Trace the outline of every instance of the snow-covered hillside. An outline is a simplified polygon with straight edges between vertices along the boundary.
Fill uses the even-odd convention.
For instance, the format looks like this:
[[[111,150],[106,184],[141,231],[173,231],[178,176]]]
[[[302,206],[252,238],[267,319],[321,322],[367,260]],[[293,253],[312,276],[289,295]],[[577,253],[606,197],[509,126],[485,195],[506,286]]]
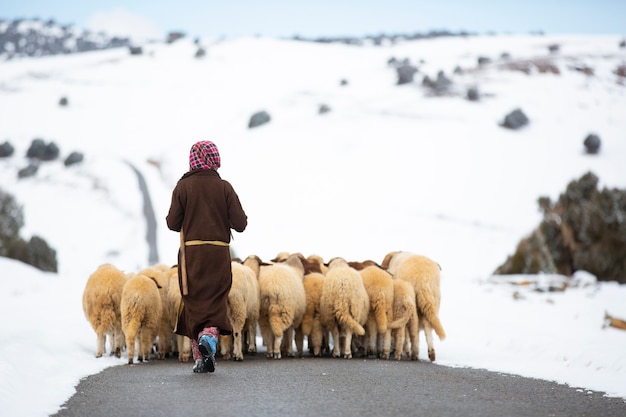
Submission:
[[[615,71],[626,59],[620,36],[491,36],[441,38],[362,47],[245,37],[219,43],[201,42],[208,54],[202,59],[194,58],[198,46],[189,41],[145,46],[143,55],[132,55],[124,48],[64,56],[16,59],[0,65],[0,142],[9,141],[16,149],[14,156],[0,160],[0,188],[14,195],[25,210],[23,236],[40,235],[58,252],[59,274],[44,274],[10,260],[0,260],[10,290],[1,292],[0,315],[21,320],[2,320],[0,408],[12,415],[48,415],[70,397],[79,378],[124,360],[94,359],[95,336],[82,314],[80,299],[86,278],[100,264],[108,261],[129,272],[145,267],[149,259],[143,205],[136,176],[127,161],[139,169],[147,181],[158,222],[158,249],[161,262],[175,263],[179,236],[164,225],[172,188],[187,168],[188,149],[196,140],[214,140],[222,154],[221,176],[233,184],[249,217],[249,229],[235,236],[232,246],[239,257],[255,254],[266,260],[283,251],[379,262],[389,250],[408,250],[430,256],[443,266],[441,318],[449,338],[436,344],[438,364],[479,367],[557,381],[626,398],[626,333],[601,327],[605,311],[626,318],[625,286],[593,283],[593,278],[581,273],[581,284],[562,293],[525,292],[515,300],[512,295],[518,288],[488,283],[491,274],[539,222],[538,196],[558,197],[569,182],[592,170],[600,179],[600,186],[626,188],[626,85]],[[34,138],[56,142],[63,157],[75,150],[85,153],[84,163],[66,168],[61,160],[42,163],[35,177],[18,180],[17,171],[27,165],[25,153]],[[388,63],[390,58],[407,59],[419,69],[413,83],[398,86],[396,72]],[[423,75],[435,78],[440,70],[453,82],[446,94],[435,96],[422,86]],[[500,127],[504,117],[519,107],[531,121],[519,131]],[[599,155],[586,155],[582,142],[589,133],[597,133],[603,143]],[[29,381],[36,374],[45,397],[39,406],[28,399]],[[261,109],[271,114],[271,123],[249,130],[249,117]],[[464,97],[469,87],[478,87],[482,99],[473,102]],[[558,68],[558,74],[539,71],[543,62]],[[478,66],[478,57],[490,57],[490,63]],[[58,106],[60,97],[68,98],[68,106]],[[552,44],[561,46],[556,54],[548,50]],[[332,110],[319,115],[322,103]],[[15,357],[29,357],[18,364]]]

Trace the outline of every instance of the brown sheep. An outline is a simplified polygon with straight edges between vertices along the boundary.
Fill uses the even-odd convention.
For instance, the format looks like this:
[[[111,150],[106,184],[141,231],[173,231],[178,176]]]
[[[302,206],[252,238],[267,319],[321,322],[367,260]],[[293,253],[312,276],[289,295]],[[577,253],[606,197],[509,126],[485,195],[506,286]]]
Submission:
[[[418,319],[415,292],[412,285],[408,282],[403,280],[395,279],[393,281],[394,294],[393,309],[393,321],[389,324],[389,328],[392,329],[395,349],[394,356],[395,360],[400,360],[404,351],[413,360],[418,360],[418,349],[411,350],[411,346],[418,346],[419,319]]]
[[[232,356],[236,362],[244,360],[243,351],[243,340],[248,339],[248,351],[252,353],[256,353],[256,329],[259,317],[259,288],[257,278],[253,270],[249,267],[236,262],[232,262],[232,285],[228,297],[228,314],[233,330],[232,336],[220,336],[220,350],[224,359],[229,360]]]
[[[161,297],[159,293],[160,287],[155,279],[141,274],[136,274],[127,280],[122,291],[121,310],[122,328],[126,337],[128,364],[133,364],[135,349],[135,342],[138,341],[138,361],[149,360],[150,353],[160,325],[162,312]]]
[[[391,343],[391,328],[387,325],[393,314],[393,308],[394,292],[392,275],[377,265],[372,265],[360,270],[361,277],[369,298],[369,311],[366,330],[367,352],[368,355],[376,355],[383,359],[389,359]],[[382,347],[379,348],[378,344],[379,337],[382,342]]]
[[[446,335],[438,315],[441,297],[440,288],[440,265],[427,257],[406,252],[391,252],[385,256],[382,266],[390,272],[395,278],[404,280],[412,284],[416,294],[416,302],[420,329],[424,330],[427,343],[429,360],[434,361],[436,356],[433,342],[432,329],[436,332],[440,340],[444,340]],[[412,345],[413,354],[417,355],[419,347],[418,342]]]
[[[343,357],[347,359],[352,358],[351,343],[354,334],[361,336],[365,334],[363,326],[367,321],[369,309],[369,299],[359,272],[349,266],[346,261],[340,258],[335,258],[329,264],[329,268],[324,280],[320,304],[322,325],[329,329],[333,339],[333,357]],[[340,341],[340,334],[345,336],[343,347]]]
[[[82,299],[83,312],[97,335],[97,342],[96,357],[102,357],[105,347],[107,334],[109,338],[110,354],[120,357],[124,342],[124,335],[122,330],[120,306],[123,288],[127,278],[126,274],[111,264],[103,264],[98,267],[96,271],[91,274],[86,283]]]
[[[243,262],[257,272],[260,294],[260,304],[259,325],[264,340],[267,344],[267,358],[281,359],[281,344],[286,356],[294,356],[292,344],[294,339],[293,334],[294,330],[300,327],[306,304],[306,297],[303,284],[304,268],[299,257],[295,255],[290,257],[283,263],[263,264],[258,257],[249,257]],[[302,344],[297,346],[299,355],[302,355]]]

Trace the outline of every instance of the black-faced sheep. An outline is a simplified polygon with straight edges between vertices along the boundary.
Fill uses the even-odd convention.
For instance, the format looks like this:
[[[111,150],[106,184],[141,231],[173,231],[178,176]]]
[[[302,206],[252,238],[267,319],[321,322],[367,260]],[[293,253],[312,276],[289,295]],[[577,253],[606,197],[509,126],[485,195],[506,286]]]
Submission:
[[[389,359],[391,344],[391,330],[388,325],[393,313],[393,307],[394,293],[392,276],[387,271],[376,265],[371,265],[360,270],[361,277],[369,298],[369,311],[366,330],[367,354],[378,356],[383,359]],[[378,345],[382,342],[382,346]]]
[[[122,330],[121,313],[120,307],[123,288],[127,278],[126,274],[111,264],[102,264],[89,277],[85,286],[82,299],[83,312],[97,335],[97,342],[96,357],[101,357],[105,349],[106,337],[109,336],[110,354],[120,357],[124,342],[124,335]]]
[[[436,356],[433,341],[432,329],[436,332],[441,341],[446,335],[438,315],[441,297],[440,288],[440,265],[427,257],[406,252],[391,252],[385,256],[382,266],[390,272],[395,278],[404,280],[412,284],[416,294],[416,302],[420,329],[424,330],[427,343],[429,360],[434,361]],[[419,344],[415,342],[412,347],[413,354],[417,355]]]
[[[256,353],[256,329],[259,317],[259,285],[254,271],[249,267],[236,262],[232,262],[232,285],[228,295],[228,314],[233,330],[232,336],[220,336],[220,350],[224,359],[229,360],[232,356],[236,362],[244,360],[243,349],[243,343],[244,339],[248,339],[248,351],[251,353]]]
[[[352,358],[351,346],[353,334],[361,336],[365,334],[363,326],[367,321],[369,309],[369,299],[359,272],[348,265],[346,261],[340,258],[334,258],[329,264],[329,268],[324,280],[320,304],[322,325],[331,331],[333,342],[333,357],[343,357],[348,359]],[[345,335],[344,342],[340,343],[340,335]]]
[[[136,340],[138,344],[138,361],[149,360],[153,342],[157,335],[161,320],[162,310],[161,297],[159,293],[159,285],[155,279],[141,274],[135,274],[127,280],[122,291],[121,308],[122,328],[126,338],[128,361],[129,365],[133,363]]]
[[[260,295],[260,303],[259,326],[264,340],[267,344],[267,358],[281,359],[281,344],[287,356],[294,356],[293,349],[293,331],[300,326],[306,305],[306,298],[303,283],[304,268],[299,257],[294,255],[289,257],[285,262],[272,264],[263,264],[258,257],[248,257],[243,264],[250,266],[254,271],[258,271],[258,279]],[[302,356],[302,347],[301,344],[298,348],[298,354]]]

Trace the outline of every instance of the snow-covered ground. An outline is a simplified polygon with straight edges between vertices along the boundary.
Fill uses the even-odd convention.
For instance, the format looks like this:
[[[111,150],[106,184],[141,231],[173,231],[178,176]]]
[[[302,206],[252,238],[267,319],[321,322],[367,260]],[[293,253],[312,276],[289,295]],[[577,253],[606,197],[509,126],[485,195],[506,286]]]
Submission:
[[[406,250],[427,255],[443,266],[441,319],[449,338],[436,342],[437,364],[481,368],[556,381],[626,399],[626,332],[602,327],[605,311],[626,318],[626,286],[599,282],[582,271],[566,292],[539,292],[532,288],[492,282],[491,274],[539,223],[538,196],[556,199],[569,182],[592,170],[600,179],[600,186],[626,188],[626,88],[613,71],[626,61],[626,48],[619,48],[620,36],[490,36],[446,38],[362,47],[255,38],[206,43],[208,54],[203,60],[194,59],[195,45],[185,40],[169,45],[148,45],[143,56],[131,56],[126,49],[3,62],[0,66],[0,142],[9,141],[17,150],[12,157],[0,160],[0,189],[13,194],[24,209],[23,237],[42,236],[57,250],[59,274],[45,273],[10,259],[0,258],[3,288],[0,292],[0,411],[13,416],[42,416],[54,413],[73,394],[80,379],[127,360],[95,357],[96,337],[82,313],[81,298],[86,279],[101,263],[110,262],[129,273],[147,266],[146,226],[137,178],[126,161],[137,167],[146,178],[157,217],[160,262],[175,264],[179,235],[166,229],[165,219],[173,186],[186,169],[190,144],[206,139],[216,142],[222,154],[221,176],[233,184],[249,217],[249,228],[231,243],[239,258],[254,254],[267,261],[282,251],[380,262],[389,251]],[[18,180],[17,171],[27,165],[25,153],[34,138],[56,142],[63,156],[57,161],[42,163],[36,177]],[[506,70],[503,52],[515,60],[551,60],[561,74]],[[421,69],[413,84],[396,86],[396,73],[386,62],[392,57],[409,59]],[[451,95],[431,97],[421,85],[423,75],[434,77],[441,69],[454,82]],[[518,132],[499,127],[506,113],[521,107],[531,123]],[[603,141],[600,154],[585,155],[582,143],[588,133],[597,133]],[[271,123],[248,130],[248,118],[258,110],[269,111]],[[84,163],[66,168],[62,159],[74,150],[85,153]],[[483,96],[479,103],[465,100],[466,88],[477,85]],[[478,56],[491,57],[492,63],[479,69]],[[584,66],[595,69],[591,77],[573,68]],[[548,44],[560,44],[560,53],[549,55]],[[540,284],[552,277],[522,277]],[[327,114],[317,114],[321,103],[333,109]],[[63,95],[70,101],[67,107],[57,105]]]

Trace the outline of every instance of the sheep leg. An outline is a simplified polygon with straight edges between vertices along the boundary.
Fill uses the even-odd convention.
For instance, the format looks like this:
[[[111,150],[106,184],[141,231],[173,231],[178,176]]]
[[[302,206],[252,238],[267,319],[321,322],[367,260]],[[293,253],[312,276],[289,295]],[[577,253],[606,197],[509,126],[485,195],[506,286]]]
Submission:
[[[337,358],[341,357],[340,342],[339,330],[337,326],[333,326],[331,330],[332,337],[333,341],[333,344],[332,357]]]
[[[410,349],[408,348],[407,353],[409,353],[411,360],[419,360],[419,319],[417,315],[414,315],[412,319],[407,323],[409,338],[407,338],[407,343],[410,339]]]
[[[366,356],[377,356],[377,326],[374,317],[369,317],[367,322],[366,331],[367,349]]]
[[[114,331],[114,335],[113,336],[115,343],[115,350],[110,353],[113,354],[118,358],[121,358],[121,354],[124,343],[124,334],[122,330],[121,326],[117,326]]]
[[[391,329],[388,328],[384,334],[383,333],[382,342],[382,349],[381,358],[384,359],[389,359],[390,355],[391,345]]]
[[[401,360],[404,349],[406,329],[406,326],[403,326],[394,330],[395,334],[394,335],[394,340],[395,346],[394,357],[397,361]]]
[[[233,356],[235,361],[243,361],[243,352],[242,329],[238,328],[233,330]]]
[[[312,330],[311,335],[309,339],[313,349],[313,356],[317,357],[321,357],[321,349],[323,338],[323,331],[319,322],[320,321],[314,321]]]
[[[185,363],[190,361],[191,357],[191,341],[187,336],[176,335],[177,342],[178,346],[179,356],[179,361]]]
[[[425,320],[423,320],[424,328],[424,333],[426,338],[428,350],[428,356],[431,362],[435,362],[435,352],[434,345],[433,330],[431,325],[429,321]]]
[[[233,340],[234,336],[233,335],[227,336],[221,336],[220,334],[219,338],[220,350],[220,355],[221,353],[223,359],[226,360],[230,360],[231,356],[231,352],[233,351]]]
[[[99,358],[103,356],[103,353],[105,349],[106,339],[106,334],[102,332],[103,333],[97,333],[97,348],[96,357]]]
[[[247,349],[248,353],[255,355],[257,351],[256,338],[256,322],[251,322],[248,324],[247,329],[247,333],[248,345]]]
[[[293,357],[295,356],[293,350],[294,331],[293,326],[290,326],[290,327],[286,329],[283,335],[283,342],[285,354],[288,357]]]
[[[150,358],[151,348],[152,348],[152,344],[155,338],[151,332],[147,330],[141,330],[141,352],[143,356],[143,360],[147,362]]]
[[[297,351],[297,356],[299,357],[303,357],[303,350],[304,334],[303,334],[301,326],[298,326],[295,330],[295,340]]]
[[[133,362],[135,351],[135,341],[137,334],[137,327],[135,323],[131,323],[130,325],[126,327],[125,335],[126,341],[128,361],[128,364],[133,364]]]
[[[346,359],[350,359],[352,358],[352,354],[351,347],[353,334],[352,331],[348,330],[345,332],[344,349],[344,353],[343,357]]]
[[[283,335],[282,333],[277,335],[275,333],[273,336],[273,352],[272,350],[273,355],[272,355],[274,359],[281,359],[281,346],[283,339]]]

